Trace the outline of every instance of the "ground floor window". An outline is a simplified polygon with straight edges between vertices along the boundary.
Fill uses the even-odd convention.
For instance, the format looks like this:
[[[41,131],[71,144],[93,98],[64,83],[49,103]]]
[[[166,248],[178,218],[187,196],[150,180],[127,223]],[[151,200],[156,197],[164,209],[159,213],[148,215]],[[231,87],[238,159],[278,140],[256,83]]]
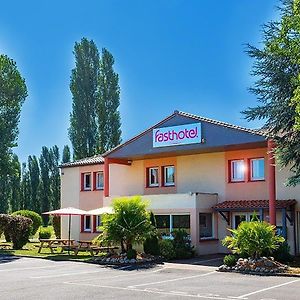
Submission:
[[[200,239],[214,238],[213,237],[213,214],[211,213],[199,213],[199,231]]]
[[[260,219],[260,215],[258,213],[254,212],[240,212],[238,213],[234,213],[233,216],[233,220],[232,224],[234,229],[237,229],[240,223],[246,221],[246,222],[250,222],[253,218],[255,214],[257,218]]]
[[[158,231],[162,236],[170,236],[173,231],[177,229],[185,229],[190,235],[190,215],[178,214],[174,215],[155,215],[156,223]]]
[[[99,227],[102,226],[101,217],[100,215],[96,216],[95,217],[95,227],[94,231],[96,232],[100,232],[101,231]]]
[[[84,224],[83,229],[85,231],[90,232],[92,228],[91,216],[87,215],[85,215],[83,219],[84,223],[83,226]]]

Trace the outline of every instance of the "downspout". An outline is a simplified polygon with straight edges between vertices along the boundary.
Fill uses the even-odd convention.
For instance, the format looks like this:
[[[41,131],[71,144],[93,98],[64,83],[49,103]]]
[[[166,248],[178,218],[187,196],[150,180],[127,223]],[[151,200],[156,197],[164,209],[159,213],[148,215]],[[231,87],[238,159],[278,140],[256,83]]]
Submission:
[[[109,197],[109,158],[105,157],[104,160],[104,197]]]
[[[269,203],[269,208],[270,224],[277,226],[276,225],[276,188],[275,167],[275,153],[274,155],[275,144],[273,140],[269,139],[268,140],[268,176],[269,178],[268,183]]]

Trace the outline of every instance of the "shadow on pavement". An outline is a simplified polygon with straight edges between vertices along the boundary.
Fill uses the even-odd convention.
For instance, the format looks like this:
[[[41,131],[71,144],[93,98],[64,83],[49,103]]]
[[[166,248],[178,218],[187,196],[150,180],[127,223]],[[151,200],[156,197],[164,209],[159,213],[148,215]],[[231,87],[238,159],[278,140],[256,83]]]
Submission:
[[[175,260],[169,261],[172,263],[187,265],[195,265],[204,266],[217,267],[223,264],[223,259],[225,255],[221,254],[216,254],[212,255],[208,255],[198,256],[193,258],[181,260]]]
[[[6,253],[8,254],[3,253],[1,254],[0,255],[0,264],[7,263],[14,261],[19,259],[19,257],[11,255],[12,254]]]

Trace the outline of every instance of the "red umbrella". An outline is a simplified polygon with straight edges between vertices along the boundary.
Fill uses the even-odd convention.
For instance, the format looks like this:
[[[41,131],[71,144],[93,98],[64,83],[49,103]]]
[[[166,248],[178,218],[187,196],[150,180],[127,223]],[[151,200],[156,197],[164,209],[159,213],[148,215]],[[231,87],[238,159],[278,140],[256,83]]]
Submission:
[[[68,208],[62,208],[60,209],[47,212],[42,213],[44,214],[62,216],[69,216],[68,240],[69,240],[68,246],[70,246],[70,238],[71,220],[71,216],[74,215],[86,215],[87,213],[86,211],[79,209],[71,207],[66,207]]]

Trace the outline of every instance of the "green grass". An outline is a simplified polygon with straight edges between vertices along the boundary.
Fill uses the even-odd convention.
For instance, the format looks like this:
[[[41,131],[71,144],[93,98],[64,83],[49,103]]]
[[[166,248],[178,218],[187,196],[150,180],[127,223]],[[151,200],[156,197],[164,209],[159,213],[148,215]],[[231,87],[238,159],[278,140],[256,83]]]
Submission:
[[[71,250],[70,255],[69,256],[67,250],[60,254],[60,248],[56,248],[58,249],[54,251],[53,255],[50,250],[51,249],[45,248],[42,249],[42,253],[38,253],[38,249],[39,243],[34,243],[30,242],[25,245],[22,250],[4,249],[0,249],[0,254],[19,256],[23,256],[40,258],[52,260],[70,260],[83,261],[87,262],[89,261],[93,261],[93,259],[90,254],[89,252],[83,252],[75,256]],[[100,253],[99,256],[101,255]]]

